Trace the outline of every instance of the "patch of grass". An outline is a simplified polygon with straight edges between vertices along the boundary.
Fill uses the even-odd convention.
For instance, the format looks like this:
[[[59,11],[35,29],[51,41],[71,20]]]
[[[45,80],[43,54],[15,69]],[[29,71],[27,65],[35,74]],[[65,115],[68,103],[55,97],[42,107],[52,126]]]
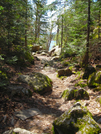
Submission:
[[[84,83],[83,80],[81,80],[75,84],[75,88],[77,86],[83,87],[82,88],[87,86],[87,83]]]
[[[59,76],[57,73],[57,78],[61,79],[61,80],[67,77],[68,76]]]

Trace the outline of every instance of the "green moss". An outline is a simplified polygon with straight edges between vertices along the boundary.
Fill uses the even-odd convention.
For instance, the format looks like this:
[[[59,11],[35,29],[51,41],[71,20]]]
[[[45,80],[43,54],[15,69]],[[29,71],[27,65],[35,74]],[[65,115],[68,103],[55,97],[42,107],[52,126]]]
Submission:
[[[57,78],[61,79],[61,80],[65,78],[67,78],[67,76],[59,76],[57,73]]]
[[[96,101],[100,103],[101,106],[101,97],[97,98]]]
[[[83,87],[86,87],[87,85],[87,83],[84,83],[83,80],[81,80],[75,84],[75,88],[77,86]]]
[[[69,64],[69,62],[67,61],[62,61],[62,65],[64,66],[68,66]]]
[[[68,99],[69,90],[68,89],[64,91],[63,92],[61,96],[66,100]]]
[[[73,70],[73,66],[71,66],[68,68],[72,71]]]
[[[96,86],[94,81],[95,79],[96,73],[95,72],[90,75],[89,76],[87,83],[89,87]]]

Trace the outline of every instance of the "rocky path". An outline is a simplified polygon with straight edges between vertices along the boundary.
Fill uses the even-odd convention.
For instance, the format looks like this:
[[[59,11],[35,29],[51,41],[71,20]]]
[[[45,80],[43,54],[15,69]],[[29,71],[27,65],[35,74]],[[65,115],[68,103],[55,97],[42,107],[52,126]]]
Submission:
[[[16,107],[22,110],[30,108],[38,108],[41,113],[41,114],[36,115],[23,121],[14,116],[14,115],[9,118],[12,118],[13,116],[14,121],[13,126],[10,128],[8,129],[16,128],[18,127],[26,129],[36,134],[52,134],[52,125],[53,121],[65,111],[69,109],[76,101],[74,100],[68,101],[64,101],[61,97],[61,93],[66,89],[74,86],[75,85],[75,81],[74,80],[78,77],[76,74],[72,74],[71,76],[61,79],[60,80],[57,76],[57,72],[56,68],[48,67],[43,67],[43,63],[42,65],[41,62],[41,60],[46,59],[44,60],[49,60],[52,58],[46,56],[36,55],[40,60],[40,61],[36,61],[35,65],[34,65],[26,70],[24,70],[24,73],[33,72],[33,71],[40,72],[48,76],[52,80],[53,84],[52,92],[50,94],[46,94],[42,96],[34,93],[32,97],[28,99],[21,98],[19,98],[23,100],[20,103],[19,99]],[[101,108],[99,103],[95,101],[96,97],[101,94],[101,92],[94,92],[87,87],[84,88],[89,92],[90,98],[89,100],[81,100],[79,101],[83,104],[81,105],[87,106],[88,110],[93,114],[96,121],[101,118]],[[17,110],[15,109],[14,109],[15,111]]]

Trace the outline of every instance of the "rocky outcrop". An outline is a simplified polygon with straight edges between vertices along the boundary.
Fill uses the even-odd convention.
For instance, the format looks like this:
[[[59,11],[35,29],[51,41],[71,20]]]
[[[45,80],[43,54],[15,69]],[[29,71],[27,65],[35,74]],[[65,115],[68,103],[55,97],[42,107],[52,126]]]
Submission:
[[[53,122],[53,133],[56,134],[99,134],[100,129],[101,129],[92,117],[91,113],[79,103],[76,103],[73,107],[64,113],[58,118]]]
[[[29,86],[33,88],[33,91],[39,93],[39,94],[43,94],[47,92],[52,91],[52,83],[51,79],[47,76],[43,74],[35,72],[34,72],[31,74],[21,75],[18,77],[18,81],[24,83],[28,84]]]
[[[73,74],[73,73],[69,68],[63,68],[65,69],[60,69],[58,70],[58,74],[59,78],[61,76],[69,76]]]
[[[61,96],[62,96],[62,98],[66,99],[64,100],[68,100],[77,99],[75,100],[83,99],[87,99],[88,101],[89,97],[89,93],[88,95],[87,91],[85,91],[85,90],[81,88],[82,89],[78,89],[74,88],[75,89],[68,89],[64,91],[63,92]]]
[[[96,90],[101,90],[101,71],[97,71],[99,72],[95,72],[89,76],[88,81],[89,82],[87,82],[89,87],[93,87],[95,91]]]
[[[83,79],[88,79],[89,75],[90,75],[97,70],[92,66],[90,65],[86,67],[83,75]]]

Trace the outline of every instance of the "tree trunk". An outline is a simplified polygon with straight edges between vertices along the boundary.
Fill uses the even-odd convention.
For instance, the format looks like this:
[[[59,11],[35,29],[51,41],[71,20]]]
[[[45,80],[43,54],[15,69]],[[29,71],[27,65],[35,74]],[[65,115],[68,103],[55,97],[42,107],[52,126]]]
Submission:
[[[25,23],[26,21],[25,28],[25,46],[27,46],[27,28],[26,30],[27,22],[27,0],[26,1],[26,12]]]
[[[100,39],[100,9],[99,11],[99,16],[98,27],[98,39]]]
[[[56,45],[60,44],[59,43],[59,26],[58,24],[57,30],[57,34],[56,41]],[[60,47],[60,46],[59,45],[59,47]]]
[[[61,31],[61,53],[62,51],[63,39],[63,16],[62,14],[62,18]]]
[[[90,29],[90,0],[88,0],[88,18],[87,31],[87,40],[86,49],[86,53],[83,60],[83,65],[88,66],[89,60],[89,43]]]

